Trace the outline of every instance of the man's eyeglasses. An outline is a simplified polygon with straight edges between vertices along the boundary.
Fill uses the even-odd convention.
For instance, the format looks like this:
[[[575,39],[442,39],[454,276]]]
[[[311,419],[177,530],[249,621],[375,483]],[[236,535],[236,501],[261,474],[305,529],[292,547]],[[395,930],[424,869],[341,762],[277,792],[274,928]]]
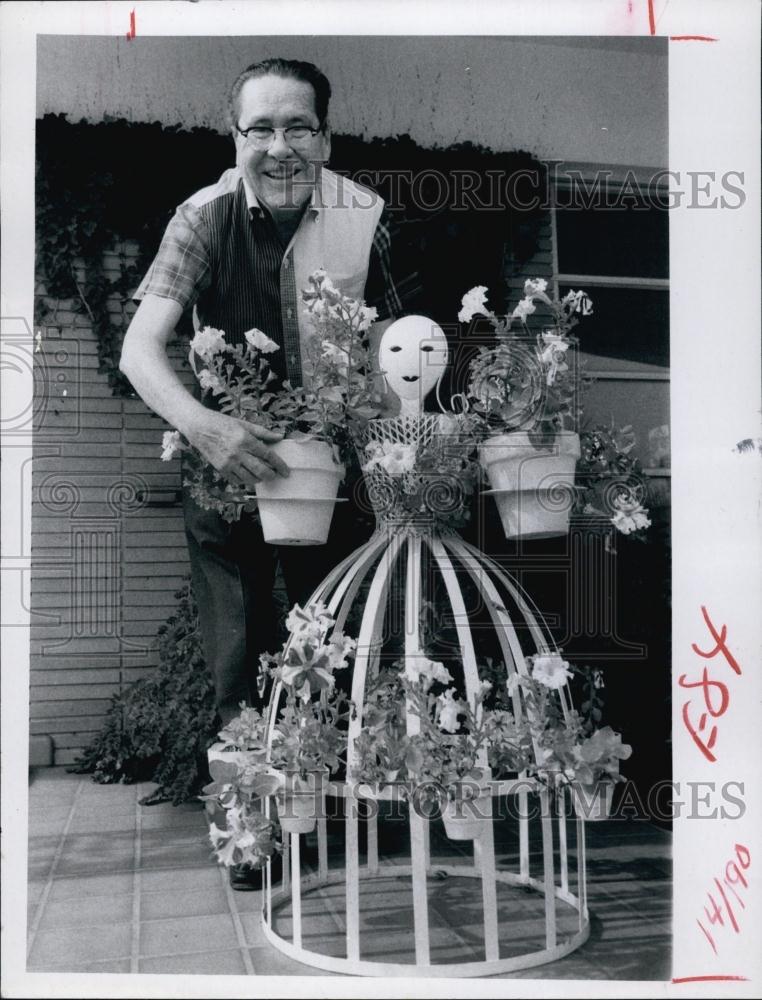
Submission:
[[[289,146],[294,147],[304,146],[310,143],[313,138],[321,132],[321,128],[314,129],[308,126],[300,125],[296,125],[283,128],[275,128],[267,126],[255,126],[245,129],[235,126],[238,131],[252,147],[264,149],[269,148],[274,138],[276,133],[281,133]]]

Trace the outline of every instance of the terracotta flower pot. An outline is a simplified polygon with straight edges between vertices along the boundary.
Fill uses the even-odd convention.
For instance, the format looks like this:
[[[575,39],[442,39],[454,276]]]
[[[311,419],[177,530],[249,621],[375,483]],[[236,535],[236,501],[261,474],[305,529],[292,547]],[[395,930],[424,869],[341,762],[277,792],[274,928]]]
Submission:
[[[256,494],[264,538],[268,543],[283,545],[319,545],[327,541],[338,489],[345,470],[336,462],[331,444],[318,440],[298,441],[286,439],[271,446],[271,450],[289,466],[291,473],[288,477],[278,477],[256,484]]]
[[[491,489],[487,492],[495,496],[506,538],[550,537],[567,534],[572,505],[576,463],[580,455],[580,441],[577,433],[563,432],[557,434],[550,449],[534,447],[526,430],[509,434],[497,435],[484,442],[480,449],[480,461],[487,474]]]
[[[614,782],[603,780],[593,784],[580,784],[576,783],[571,786],[574,809],[577,816],[587,821],[599,821],[607,819],[611,814]]]

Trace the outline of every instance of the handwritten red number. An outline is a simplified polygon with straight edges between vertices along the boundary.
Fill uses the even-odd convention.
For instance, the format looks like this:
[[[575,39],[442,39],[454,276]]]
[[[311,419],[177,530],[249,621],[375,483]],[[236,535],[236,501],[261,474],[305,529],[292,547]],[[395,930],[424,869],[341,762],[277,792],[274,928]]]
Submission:
[[[738,861],[744,870],[750,866],[750,851],[743,845],[739,844],[735,844],[735,850]],[[744,864],[743,856],[746,859]]]
[[[718,633],[707,612],[705,607],[701,605],[701,610],[706,623],[712,636],[716,643],[715,648],[708,652],[700,650],[696,644],[692,644],[692,648],[696,653],[704,658],[711,659],[719,652],[721,652],[730,666],[739,676],[742,672],[739,665],[728,649],[725,642],[727,633],[727,627],[723,624],[719,633]]]
[[[705,905],[704,911],[710,923],[714,924],[717,923],[721,926],[724,926],[724,921],[722,912],[710,892],[708,894],[710,903],[712,907],[711,913]]]
[[[715,954],[717,954],[717,949],[713,938],[706,929],[703,925],[700,920],[697,919],[697,923],[708,940]]]
[[[727,685],[709,676],[709,667],[705,666],[700,680],[689,681],[686,674],[679,675],[678,684],[685,689],[700,689],[703,696],[705,711],[700,714],[697,720],[692,717],[690,699],[682,705],[682,716],[684,724],[695,744],[706,759],[713,763],[718,759],[712,751],[717,740],[718,728],[714,725],[707,727],[708,717],[718,718],[725,713],[729,705],[730,695]],[[723,624],[718,632],[705,607],[701,606],[703,617],[715,644],[711,650],[701,650],[695,642],[691,644],[692,650],[706,661],[713,658],[721,652],[726,661],[737,674],[741,674],[741,668],[726,644],[727,626]]]

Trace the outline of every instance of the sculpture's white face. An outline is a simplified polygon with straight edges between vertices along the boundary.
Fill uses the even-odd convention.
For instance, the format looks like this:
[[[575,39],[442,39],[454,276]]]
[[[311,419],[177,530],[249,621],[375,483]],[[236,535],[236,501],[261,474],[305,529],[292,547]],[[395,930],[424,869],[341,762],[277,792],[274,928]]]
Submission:
[[[446,335],[434,321],[422,316],[408,316],[396,321],[387,328],[380,341],[379,354],[380,367],[386,378],[389,389],[400,398],[403,413],[421,412],[425,396],[436,385],[448,362],[448,349]]]

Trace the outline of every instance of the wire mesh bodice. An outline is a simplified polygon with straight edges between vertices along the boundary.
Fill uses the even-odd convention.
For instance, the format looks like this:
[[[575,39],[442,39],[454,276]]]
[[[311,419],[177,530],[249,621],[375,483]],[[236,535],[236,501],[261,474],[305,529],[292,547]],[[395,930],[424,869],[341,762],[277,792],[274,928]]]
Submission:
[[[369,503],[376,517],[377,529],[402,531],[409,533],[452,532],[462,520],[469,504],[470,492],[467,481],[459,475],[457,467],[463,451],[463,445],[449,417],[432,414],[373,419],[355,441],[364,475]]]

